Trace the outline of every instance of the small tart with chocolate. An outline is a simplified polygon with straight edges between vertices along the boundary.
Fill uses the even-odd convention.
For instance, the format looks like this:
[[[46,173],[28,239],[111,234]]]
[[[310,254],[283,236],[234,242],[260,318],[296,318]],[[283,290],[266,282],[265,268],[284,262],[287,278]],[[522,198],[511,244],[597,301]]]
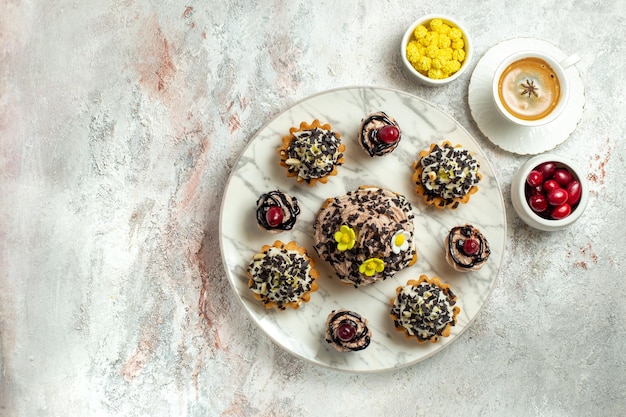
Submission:
[[[256,217],[259,228],[273,234],[279,233],[293,228],[300,213],[300,208],[296,198],[278,190],[275,190],[261,195],[257,200]]]
[[[421,151],[418,160],[413,163],[414,172],[412,178],[416,193],[423,196],[425,202],[441,209],[445,208],[456,209],[461,204],[466,204],[469,200],[471,195],[478,191],[477,185],[482,178],[479,162],[474,158],[471,152],[458,145],[454,146],[448,141],[444,141],[441,145],[437,144],[431,144],[430,149]]]
[[[289,134],[283,137],[283,144],[277,149],[280,157],[280,165],[287,168],[287,177],[295,177],[298,183],[305,182],[312,186],[317,182],[326,183],[330,176],[337,176],[337,167],[345,162],[344,154],[345,146],[341,141],[341,137],[339,133],[332,130],[330,124],[322,124],[316,119],[310,124],[302,122],[299,127],[290,127]]]
[[[316,281],[320,274],[314,267],[314,261],[309,257],[305,248],[299,246],[293,241],[286,244],[277,239],[272,246],[264,245],[259,253],[254,255],[247,268],[249,279],[248,286],[256,299],[262,301],[266,308],[275,308],[279,310],[284,310],[288,307],[298,309],[302,303],[310,301],[310,294],[318,289],[318,285]]]
[[[384,280],[392,276],[397,272],[414,264],[417,260],[416,240],[414,226],[414,216],[411,204],[405,196],[376,186],[362,186],[343,195],[327,199],[320,208],[314,227],[314,248],[319,256],[333,267],[341,281],[356,287],[369,285],[379,280]]]
[[[446,260],[455,270],[462,272],[466,272],[479,270],[487,261],[491,252],[488,241],[479,229],[470,224],[465,224],[467,225],[454,227],[449,231],[445,238]]]
[[[429,278],[425,275],[420,275],[419,280],[409,280],[405,286],[396,287],[396,297],[391,299],[391,317],[397,330],[405,333],[406,338],[416,338],[419,343],[431,342],[435,343],[439,341],[441,337],[448,337],[452,326],[456,324],[456,318],[460,311],[459,307],[455,305],[457,298],[448,284],[443,284],[438,277]]]
[[[384,111],[379,111],[369,115],[361,121],[359,128],[359,134],[358,139],[361,146],[371,157],[384,156],[396,149],[402,137],[402,133],[398,124],[395,119],[389,116]]]
[[[359,351],[368,347],[370,343],[372,334],[371,330],[368,326],[368,321],[359,314],[355,312],[343,309],[338,310],[333,310],[328,316],[326,322],[325,340],[340,352]]]

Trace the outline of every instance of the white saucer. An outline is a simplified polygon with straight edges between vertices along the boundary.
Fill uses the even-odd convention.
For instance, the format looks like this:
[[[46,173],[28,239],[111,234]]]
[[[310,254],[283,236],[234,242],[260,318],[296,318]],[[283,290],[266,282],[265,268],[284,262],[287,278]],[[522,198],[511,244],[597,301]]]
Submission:
[[[557,60],[565,59],[568,55],[555,46],[543,40],[532,38],[514,38],[499,43],[489,49],[479,61],[471,77],[468,94],[468,100],[472,116],[483,134],[493,143],[504,150],[514,153],[527,155],[538,154],[552,149],[566,140],[575,129],[580,121],[585,103],[584,86],[575,64],[565,70],[570,80],[570,95],[568,104],[556,121],[537,127],[522,127],[509,122],[500,115],[493,101],[491,90],[493,72],[501,60],[518,51],[529,49],[535,49],[553,55]]]

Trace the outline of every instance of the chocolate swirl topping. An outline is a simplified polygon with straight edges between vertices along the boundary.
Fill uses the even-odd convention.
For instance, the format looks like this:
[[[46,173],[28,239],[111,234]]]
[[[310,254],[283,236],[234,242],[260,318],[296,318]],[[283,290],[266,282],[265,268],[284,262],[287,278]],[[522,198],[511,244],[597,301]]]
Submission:
[[[467,225],[454,227],[449,232],[447,240],[448,242],[448,254],[456,266],[463,269],[479,269],[487,260],[491,252],[487,239],[478,229],[471,225]],[[478,250],[473,254],[467,254],[464,250],[464,242],[469,239],[474,239],[478,244]]]
[[[333,310],[327,318],[326,327],[326,336],[325,340],[336,348],[340,352],[363,350],[369,346],[371,339],[371,331],[367,325],[367,320],[354,311],[343,310]]]
[[[384,112],[380,111],[369,115],[369,116],[362,120],[360,127],[359,140],[361,145],[368,153],[371,157],[378,156],[382,156],[394,150],[398,145],[402,136],[400,129],[396,121]],[[386,143],[380,140],[378,136],[378,131],[386,125],[392,125],[396,127],[400,133],[397,140],[390,143]]]
[[[258,225],[263,229],[270,231],[278,231],[291,230],[295,224],[300,211],[299,205],[296,198],[278,190],[276,190],[261,195],[257,201],[257,207],[256,214]],[[283,215],[281,223],[276,226],[270,225],[267,220],[267,212],[273,207],[279,207],[282,211]]]

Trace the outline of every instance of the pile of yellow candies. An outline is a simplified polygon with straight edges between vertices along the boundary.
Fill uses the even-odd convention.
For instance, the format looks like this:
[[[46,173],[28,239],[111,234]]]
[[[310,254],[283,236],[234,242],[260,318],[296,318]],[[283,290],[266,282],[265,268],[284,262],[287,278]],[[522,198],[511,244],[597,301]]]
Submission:
[[[451,26],[436,18],[432,20],[424,25],[418,25],[406,47],[407,59],[416,70],[422,74],[432,79],[443,79],[448,77],[458,71],[466,56],[463,35],[459,28]]]

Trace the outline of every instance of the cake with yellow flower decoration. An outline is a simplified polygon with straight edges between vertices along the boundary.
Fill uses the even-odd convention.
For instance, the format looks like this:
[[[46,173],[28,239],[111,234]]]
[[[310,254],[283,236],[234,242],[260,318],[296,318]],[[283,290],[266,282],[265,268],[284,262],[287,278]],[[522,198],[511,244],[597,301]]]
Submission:
[[[469,151],[459,145],[453,146],[449,141],[445,141],[441,144],[431,144],[429,149],[420,152],[418,160],[414,162],[412,178],[416,193],[422,196],[427,204],[432,204],[441,209],[445,208],[456,209],[461,204],[467,203],[472,195],[478,191],[478,184],[482,177],[480,171],[480,164]]]
[[[247,272],[249,277],[248,286],[256,299],[262,301],[266,308],[275,308],[279,310],[284,310],[288,307],[296,309],[304,302],[309,302],[310,294],[318,289],[317,280],[319,273],[314,267],[314,261],[308,255],[306,249],[291,241],[286,244],[277,239],[272,246],[264,245],[259,253],[254,255],[247,268]]]
[[[344,154],[345,146],[341,141],[341,135],[333,130],[328,123],[322,124],[316,118],[311,124],[302,121],[299,127],[291,127],[288,134],[283,137],[282,144],[277,150],[280,157],[280,165],[287,168],[287,177],[295,177],[297,182],[301,183],[305,182],[312,186],[318,182],[326,183],[330,176],[335,176],[338,172],[337,167],[345,162]]]
[[[358,287],[368,285],[392,276],[397,272],[414,264],[417,260],[414,231],[414,216],[411,204],[405,196],[379,187],[371,186],[363,186],[342,196],[327,199],[319,210],[314,227],[314,247],[319,256],[333,267],[341,281]]]
[[[391,317],[397,330],[403,332],[407,338],[416,338],[418,343],[430,342],[435,343],[442,337],[450,336],[451,327],[455,325],[460,309],[456,304],[457,298],[448,285],[441,282],[438,276],[431,278],[421,274],[418,280],[409,280],[405,286],[396,287],[396,295],[391,301]]]

